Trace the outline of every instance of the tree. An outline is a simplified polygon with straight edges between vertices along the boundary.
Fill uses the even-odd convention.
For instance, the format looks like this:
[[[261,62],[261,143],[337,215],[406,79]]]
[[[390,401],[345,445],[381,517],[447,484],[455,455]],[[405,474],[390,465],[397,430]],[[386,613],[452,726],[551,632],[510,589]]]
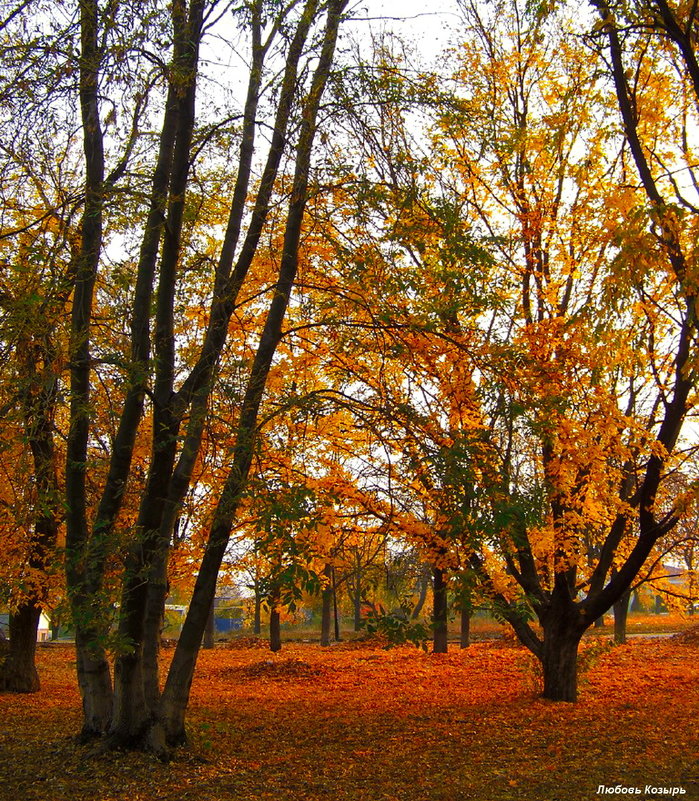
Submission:
[[[216,577],[250,468],[260,408],[296,274],[312,151],[321,100],[330,71],[344,1],[275,4],[258,0],[229,11],[205,0],[179,0],[167,7],[122,3],[118,8],[88,0],[77,7],[78,27],[69,29],[66,61],[78,81],[77,105],[82,135],[83,188],[76,244],[69,352],[69,425],[66,448],[66,575],[75,625],[85,738],[109,732],[112,745],[146,744],[158,751],[184,739],[184,717],[198,648],[215,591]],[[254,301],[257,345],[243,375],[240,403],[230,428],[234,442],[189,611],[162,696],[159,691],[157,652],[167,580],[165,571],[172,534],[200,452],[213,386],[224,371],[226,339],[233,313],[244,304],[239,294],[249,278],[251,296],[272,298],[267,307]],[[199,48],[206,25],[225,24],[249,39],[250,66],[247,94],[238,126],[228,120],[197,120],[197,93],[201,83]],[[208,156],[207,147],[236,132],[237,162],[224,237],[216,256],[195,252],[210,221],[196,216],[197,195],[192,166]],[[176,321],[198,262],[210,306],[204,323],[195,328],[200,340],[178,336]],[[107,574],[111,553],[125,553],[117,641],[111,642],[104,610],[109,606]],[[255,261],[263,230],[282,199],[287,205],[281,260]],[[109,304],[109,247],[127,248],[122,314]],[[103,441],[98,426],[96,381],[107,379],[115,429]],[[105,350],[103,321],[115,320],[121,338],[108,364],[95,360],[95,353]],[[261,115],[270,123],[271,136],[266,160],[256,150]],[[161,126],[155,153],[150,150],[141,122],[159,118]],[[123,77],[140,64],[150,62],[143,83],[124,90]],[[134,491],[139,495],[135,519],[124,527],[125,499]],[[113,691],[106,648],[117,646]],[[103,472],[92,473],[102,443],[107,453]],[[129,191],[121,192],[120,179],[137,165]],[[29,24],[23,6],[15,14],[19,24]],[[253,186],[253,166],[261,164],[260,180]],[[288,158],[289,174],[282,174],[282,158]],[[199,293],[192,296],[190,309],[200,303]]]
[[[693,292],[682,284],[688,265],[681,241],[692,227],[668,222],[666,205],[648,191],[658,184],[643,175],[644,189],[655,208],[652,227],[647,230],[639,194],[611,186],[606,187],[607,207],[622,200],[632,213],[616,225],[620,250],[609,263],[613,280],[620,281],[618,268],[631,269],[631,280],[623,300],[617,295],[607,309],[630,317],[619,316],[617,337],[625,326],[640,364],[618,350],[621,361],[615,362],[609,350],[585,365],[595,346],[588,340],[580,351],[570,302],[575,296],[575,273],[553,290],[553,241],[545,239],[549,220],[558,218],[566,192],[550,196],[556,205],[541,206],[542,191],[535,189],[535,160],[522,148],[534,133],[526,113],[534,104],[529,94],[519,94],[520,134],[515,152],[521,155],[511,174],[527,258],[522,297],[528,328],[539,335],[527,343],[538,365],[529,376],[536,379],[538,400],[528,394],[525,405],[538,410],[535,420],[541,444],[541,469],[547,508],[550,561],[545,575],[538,565],[543,543],[534,542],[532,527],[513,524],[511,545],[503,552],[508,573],[519,585],[544,630],[541,641],[507,603],[505,615],[544,665],[544,695],[554,700],[576,700],[576,650],[581,635],[610,605],[621,599],[661,536],[677,524],[677,509],[662,510],[657,493],[672,464],[671,458],[692,402],[691,351],[696,329]],[[630,94],[617,54],[612,55],[613,73],[627,137],[638,167],[643,149],[632,137],[642,119],[640,82]],[[615,405],[579,403],[573,387],[588,373],[587,400],[604,388],[607,398],[616,398]],[[596,563],[587,571],[583,562],[585,530],[593,532],[599,547]],[[642,85],[657,98],[659,91],[684,91],[676,86],[669,90],[669,73],[660,70],[657,80]],[[529,51],[521,69],[537,69],[538,62]],[[542,27],[541,18],[535,18],[522,41]],[[646,56],[657,73],[659,61],[643,43]],[[607,379],[590,367],[596,363],[611,369]],[[649,233],[656,243],[651,251],[640,250]],[[483,577],[488,569],[482,555],[474,560]],[[632,96],[638,103],[632,115],[623,112]],[[676,317],[658,313],[658,306],[676,309]],[[607,507],[606,519],[594,509],[600,501]],[[631,309],[641,311],[641,316],[632,322]],[[606,19],[607,34],[613,39],[610,19]],[[682,147],[673,154],[683,161]],[[560,166],[571,168],[569,156]],[[556,297],[551,313],[546,307]]]
[[[363,278],[342,342],[362,341],[343,361],[349,380],[364,388],[363,402],[382,412],[392,455],[406,476],[400,484],[426,511],[420,538],[438,562],[446,556],[473,569],[483,590],[544,666],[544,695],[553,700],[576,700],[577,647],[584,631],[625,593],[660,537],[675,526],[678,509],[658,503],[659,486],[686,455],[678,447],[682,426],[694,403],[693,351],[696,329],[690,243],[695,224],[691,208],[682,213],[659,198],[645,211],[643,194],[628,184],[629,162],[619,130],[609,124],[615,101],[594,52],[582,46],[565,7],[551,13],[509,2],[495,7],[463,4],[467,29],[455,97],[446,100],[436,130],[432,172],[409,141],[400,104],[383,109],[366,169],[380,175],[370,191],[356,193],[356,208],[371,221],[374,244],[355,231],[354,259]],[[632,132],[642,125],[648,143],[630,150],[653,152],[658,173],[670,187],[676,169],[691,175],[693,161],[685,135],[697,109],[687,101],[685,71],[658,68],[661,58],[642,41],[638,84],[620,96],[638,104],[624,126]],[[675,146],[662,150],[669,132],[676,133]],[[397,482],[392,467],[391,482],[395,499]],[[537,618],[541,636],[528,622]],[[627,71],[616,69],[617,84]]]
[[[60,591],[58,550],[63,512],[61,496],[62,453],[58,429],[60,382],[66,352],[65,314],[73,284],[77,241],[74,228],[74,213],[80,202],[79,185],[69,144],[54,145],[53,137],[65,131],[64,117],[52,102],[53,94],[64,90],[68,79],[61,71],[61,55],[46,35],[15,28],[11,15],[5,22],[7,38],[1,46],[5,67],[0,85],[0,96],[8,112],[0,122],[3,143],[0,153],[0,191],[2,198],[0,249],[2,269],[0,296],[0,340],[5,367],[2,388],[3,553],[6,557],[1,592],[11,611],[9,653],[0,667],[0,689],[19,692],[35,692],[40,684],[34,661],[39,615],[57,601]],[[22,115],[11,113],[21,107]]]

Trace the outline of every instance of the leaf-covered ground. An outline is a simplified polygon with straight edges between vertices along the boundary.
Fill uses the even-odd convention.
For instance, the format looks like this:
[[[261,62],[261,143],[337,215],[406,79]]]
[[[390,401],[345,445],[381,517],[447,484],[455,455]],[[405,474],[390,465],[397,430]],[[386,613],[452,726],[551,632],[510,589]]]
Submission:
[[[516,801],[586,801],[615,795],[598,795],[598,785],[640,788],[635,798],[668,797],[647,795],[644,788],[684,788],[687,801],[699,800],[699,636],[687,634],[671,640],[636,640],[625,646],[591,645],[582,659],[589,664],[578,705],[553,704],[536,698],[537,673],[525,650],[486,642],[441,657],[403,648],[391,651],[345,646],[287,645],[278,656],[256,647],[219,649],[201,653],[189,718],[191,744],[166,766],[143,754],[111,753],[96,756],[70,739],[79,727],[79,701],[74,680],[74,654],[67,645],[40,649],[43,692],[33,696],[0,696],[0,798],[9,801],[187,801],[245,801],[251,799],[322,801]]]

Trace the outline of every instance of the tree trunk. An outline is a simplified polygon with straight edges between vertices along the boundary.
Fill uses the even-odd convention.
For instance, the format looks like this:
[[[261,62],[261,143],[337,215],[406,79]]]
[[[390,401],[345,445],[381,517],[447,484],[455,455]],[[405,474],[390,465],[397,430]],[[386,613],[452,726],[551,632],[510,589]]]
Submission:
[[[279,609],[275,605],[270,612],[270,630],[269,634],[270,650],[275,653],[281,650],[282,646],[281,638],[280,615]]]
[[[358,560],[355,574],[355,578],[353,598],[354,620],[354,631],[359,632],[362,627],[362,584],[361,567]]]
[[[111,722],[113,707],[113,698],[110,668],[105,654],[98,644],[98,634],[91,630],[84,631],[81,627],[77,627],[76,634],[77,676],[82,699],[83,715],[83,725],[80,737],[85,740],[101,736],[108,731]]]
[[[579,643],[584,629],[576,628],[566,624],[562,615],[558,615],[549,623],[544,623],[544,637],[541,652],[541,657],[544,679],[543,697],[553,701],[575,702],[577,698],[577,656]]]
[[[159,662],[161,641],[165,620],[165,603],[169,590],[167,576],[167,561],[165,554],[160,552],[153,566],[152,572],[153,578],[149,583],[147,604],[144,628],[143,664],[143,678],[145,699],[149,710],[154,713],[159,702],[160,696],[160,685]]]
[[[214,605],[212,605],[208,616],[202,644],[203,648],[209,650],[214,649],[215,645],[215,622]]]
[[[439,568],[435,567],[433,572],[433,653],[447,653],[448,649],[448,631],[447,626],[448,618],[447,595],[447,590],[444,571]]]
[[[109,732],[112,744],[117,747],[139,747],[147,731],[151,715],[146,703],[143,675],[143,645],[137,646],[131,652],[122,654],[115,660],[114,675],[114,690],[113,717]]]
[[[470,635],[471,621],[473,612],[470,603],[463,603],[461,609],[460,632],[460,647],[463,649],[469,647],[471,640]]]
[[[332,570],[332,587],[333,609],[334,628],[335,642],[341,642],[340,624],[337,595],[337,587],[335,570],[333,565]]]
[[[330,645],[333,607],[333,589],[331,581],[332,575],[332,566],[329,564],[325,566],[324,574],[328,582],[322,591],[322,604],[320,644],[325,647]]]
[[[250,371],[238,421],[231,467],[220,494],[183,629],[168,672],[156,722],[151,729],[149,746],[159,754],[166,745],[175,745],[186,741],[185,716],[202,636],[215,593],[218,575],[252,463],[260,410],[268,377],[282,333],[282,325],[296,276],[302,226],[307,199],[311,156],[320,101],[331,69],[341,14],[348,0],[331,0],[328,6],[325,31],[316,67],[302,111],[293,178],[278,277]],[[295,67],[316,10],[315,2],[308,2],[291,45],[292,52],[298,44],[298,54],[290,52],[289,59],[293,62],[285,72],[285,78],[291,74],[292,91],[295,86]],[[274,614],[269,628],[274,629]]]
[[[259,586],[256,581],[254,593],[254,610],[253,631],[254,635],[259,636],[261,633],[261,620],[262,598]]]
[[[627,622],[631,592],[629,588],[620,598],[613,606],[614,620],[614,641],[618,644],[626,644],[626,634]]]
[[[418,580],[418,600],[411,614],[411,619],[415,620],[419,619],[421,613],[427,598],[428,590],[430,582],[430,569],[428,565],[425,565]]]
[[[35,664],[35,659],[37,632],[41,609],[32,603],[25,603],[14,613],[10,615],[9,633],[10,637],[8,653],[0,666],[0,692],[32,693],[40,691],[40,683]]]

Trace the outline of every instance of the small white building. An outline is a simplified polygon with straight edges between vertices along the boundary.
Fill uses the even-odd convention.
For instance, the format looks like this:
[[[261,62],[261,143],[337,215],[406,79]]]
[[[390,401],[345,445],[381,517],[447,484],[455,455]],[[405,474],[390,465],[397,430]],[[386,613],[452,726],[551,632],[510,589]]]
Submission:
[[[50,621],[47,615],[42,611],[40,615],[37,631],[37,642],[48,642],[51,638],[51,630]],[[5,637],[9,637],[9,621],[10,615],[7,613],[0,613],[0,631]]]
[[[37,642],[48,642],[51,638],[51,627],[50,620],[43,611],[41,612],[37,631]]]

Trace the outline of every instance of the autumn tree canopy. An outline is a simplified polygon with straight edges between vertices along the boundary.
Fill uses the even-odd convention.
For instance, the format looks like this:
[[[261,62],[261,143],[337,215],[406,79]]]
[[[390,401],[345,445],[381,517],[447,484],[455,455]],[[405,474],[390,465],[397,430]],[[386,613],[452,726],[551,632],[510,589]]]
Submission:
[[[697,163],[692,144],[699,106],[695,11],[661,1],[628,6],[459,2],[459,34],[437,73],[420,66],[409,48],[387,33],[363,44],[340,38],[352,15],[346,0],[251,1],[232,6],[209,0],[55,3],[5,3],[0,31],[8,66],[0,91],[3,100],[1,345],[7,361],[3,384],[2,534],[20,566],[9,574],[15,617],[46,604],[52,555],[62,556],[76,639],[86,738],[107,735],[109,744],[166,749],[185,740],[184,720],[198,651],[232,533],[250,541],[272,610],[295,598],[302,585],[321,593],[332,577],[351,587],[358,611],[373,557],[392,539],[419,553],[442,583],[452,576],[488,599],[542,663],[547,698],[575,700],[577,647],[585,629],[622,597],[690,509],[696,492],[693,442],[685,427],[696,401]],[[188,574],[193,584],[186,622],[164,683],[159,674],[160,627],[170,582]],[[16,489],[27,474],[31,490]]]

